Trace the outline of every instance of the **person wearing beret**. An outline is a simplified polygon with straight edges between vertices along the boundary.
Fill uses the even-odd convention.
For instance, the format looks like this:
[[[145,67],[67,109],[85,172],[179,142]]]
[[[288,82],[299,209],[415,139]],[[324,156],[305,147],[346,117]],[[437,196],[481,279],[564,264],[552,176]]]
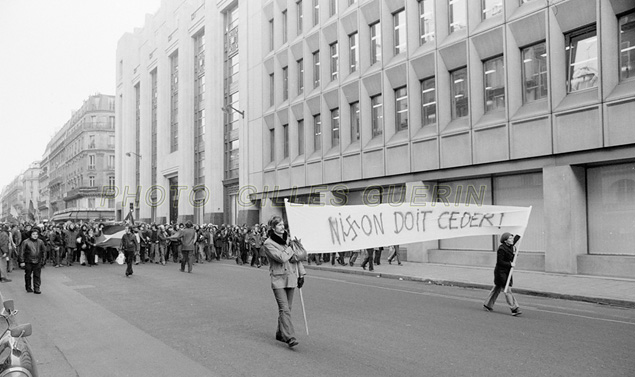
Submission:
[[[276,335],[276,340],[286,343],[291,348],[298,345],[291,319],[291,310],[295,288],[302,288],[304,281],[304,277],[306,273],[302,263],[295,258],[295,252],[289,245],[288,233],[286,232],[284,222],[280,216],[273,216],[269,221],[270,230],[267,238],[263,244],[264,251],[269,261],[269,266],[271,281],[271,285],[278,307],[278,325]]]
[[[504,290],[511,268],[515,266],[513,261],[515,252],[514,237],[512,234],[505,232],[500,238],[500,245],[497,251],[497,260],[494,272],[494,285],[483,305],[484,309],[491,312],[499,294],[503,291],[504,295],[514,317],[522,314],[518,304],[511,290],[513,279],[511,279],[507,293]]]

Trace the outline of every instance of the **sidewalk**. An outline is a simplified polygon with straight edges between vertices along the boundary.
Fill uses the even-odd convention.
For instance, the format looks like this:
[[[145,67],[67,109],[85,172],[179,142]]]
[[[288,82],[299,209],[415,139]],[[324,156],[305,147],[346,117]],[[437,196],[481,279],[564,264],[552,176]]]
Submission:
[[[604,304],[631,308],[635,308],[635,279],[630,279],[581,275],[571,275],[530,271],[514,270],[514,293]],[[361,268],[362,257],[357,260],[354,266],[331,265],[330,262],[319,265],[304,263],[306,269],[324,270],[344,273],[361,274],[386,278],[410,280],[435,284],[485,289],[489,290],[493,285],[493,268],[474,267],[427,263],[403,262],[401,267],[394,260],[391,266],[386,260],[382,260],[380,266],[376,266],[373,272]]]

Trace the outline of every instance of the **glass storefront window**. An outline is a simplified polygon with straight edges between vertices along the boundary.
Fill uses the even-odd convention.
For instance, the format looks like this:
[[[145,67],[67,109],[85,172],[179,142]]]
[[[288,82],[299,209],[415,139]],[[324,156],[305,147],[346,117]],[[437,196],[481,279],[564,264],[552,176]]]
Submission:
[[[635,79],[635,13],[631,13],[621,17],[620,16],[619,23],[620,68],[620,80]]]
[[[590,254],[610,254],[635,255],[635,163],[596,167],[587,169],[587,204],[588,248]]]

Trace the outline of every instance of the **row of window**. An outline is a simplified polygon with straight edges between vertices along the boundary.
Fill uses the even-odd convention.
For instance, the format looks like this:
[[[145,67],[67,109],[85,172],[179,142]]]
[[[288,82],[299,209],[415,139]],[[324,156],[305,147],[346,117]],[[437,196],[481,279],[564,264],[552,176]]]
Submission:
[[[565,35],[566,67],[566,86],[569,93],[591,88],[597,87],[599,78],[597,36],[596,27],[593,25]],[[547,98],[548,91],[547,62],[547,43],[543,41],[521,49],[522,73],[522,86],[523,104]],[[485,112],[504,109],[505,105],[505,69],[503,56],[499,56],[483,61]],[[619,18],[619,51],[620,81],[633,79],[635,63],[635,12]],[[452,119],[468,116],[467,66],[450,72]],[[434,78],[422,80],[422,105],[424,109],[423,126],[435,122],[435,112],[429,107],[436,103],[434,89]],[[359,68],[358,34],[354,33],[349,38],[349,67],[351,73]],[[338,79],[339,55],[338,42],[330,44],[330,80]],[[316,50],[312,55],[314,67],[312,81],[312,88],[320,87],[320,51]],[[297,94],[304,92],[304,59],[297,60]],[[288,67],[282,67],[282,101],[289,99],[289,78]],[[270,106],[275,106],[275,76],[272,72],[269,77]],[[374,50],[373,46],[377,46],[374,41],[371,45],[371,57]],[[401,92],[395,98],[404,98]],[[374,34],[371,27],[371,40]]]
[[[566,34],[566,38],[567,91],[571,92],[597,86],[599,76],[598,63],[597,33],[595,25]],[[522,49],[523,73],[523,95],[526,102],[546,97],[547,82],[547,53],[545,42]],[[632,79],[635,63],[635,26],[635,12],[619,17],[620,80]],[[394,54],[397,55],[405,51],[406,43],[405,10],[393,14],[394,32]],[[370,62],[372,66],[381,60],[381,31],[380,22],[370,25]],[[358,31],[348,36],[349,59],[348,70],[351,74],[359,69],[359,40]],[[339,43],[336,41],[330,45],[330,81],[337,80],[339,76]],[[313,75],[312,88],[320,87],[320,50],[312,52]],[[304,91],[304,60],[300,59],[296,61],[297,69],[298,95]],[[434,37],[429,30],[426,23],[422,21],[420,28],[422,43]],[[288,66],[283,71],[283,100],[289,99],[288,84]],[[505,88],[491,86],[490,94],[498,98],[498,102],[504,98],[499,92]],[[428,13],[426,9],[427,1],[420,1],[420,16],[423,21]],[[496,6],[487,1],[482,0],[489,14]],[[270,93],[274,93],[274,75],[270,74]],[[463,0],[452,0],[450,13],[452,16],[454,7]],[[501,58],[495,69],[502,71],[503,65]],[[485,80],[490,79],[498,80],[493,76],[487,76]],[[272,94],[270,105],[273,105],[274,98]],[[492,101],[495,107],[497,101]]]
[[[417,8],[419,19],[419,44],[422,45],[435,39],[434,6],[434,0],[418,0]],[[467,0],[447,0],[448,6],[448,17],[449,33],[467,28]],[[393,13],[395,49],[395,55],[405,51],[406,35],[405,21],[406,19],[405,8]],[[481,0],[481,18],[484,20],[503,14],[503,0]],[[303,0],[298,0],[295,4],[296,28],[296,35],[302,34],[304,29],[304,8]],[[288,12],[286,8],[281,12],[282,44],[287,43],[289,30],[288,25]],[[312,28],[320,23],[320,0],[311,0]],[[275,28],[273,17],[269,22],[269,51],[274,50],[275,46],[274,42]],[[337,0],[329,0],[329,17],[336,15]],[[348,0],[347,8],[354,4],[357,0]],[[521,5],[534,0],[519,0]]]

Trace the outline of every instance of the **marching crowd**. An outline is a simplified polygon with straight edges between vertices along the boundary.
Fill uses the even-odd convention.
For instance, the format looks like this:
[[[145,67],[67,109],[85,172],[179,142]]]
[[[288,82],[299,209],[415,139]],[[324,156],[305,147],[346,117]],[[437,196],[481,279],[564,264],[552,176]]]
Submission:
[[[193,229],[195,236],[193,251],[190,256],[193,263],[202,263],[223,259],[235,259],[236,263],[260,267],[269,263],[261,246],[268,237],[268,224],[256,224],[252,226],[238,225],[193,224],[189,221],[185,223],[160,225],[141,223],[131,227],[131,232],[136,238],[134,264],[153,263],[164,265],[171,260],[176,264],[182,261],[183,243],[179,236],[189,226]],[[77,263],[89,267],[102,263],[115,263],[119,248],[106,248],[98,246],[97,241],[104,231],[105,223],[69,221],[61,224],[32,224],[28,222],[17,224],[5,224],[0,227],[0,249],[7,263],[2,265],[9,273],[18,266],[20,261],[21,245],[31,237],[31,231],[36,230],[44,245],[42,260],[43,267],[49,264],[55,267],[70,266]],[[318,265],[325,263],[353,266],[362,250],[343,253],[310,254],[308,264],[314,263]],[[383,247],[365,250],[366,256],[361,265],[365,270],[367,264],[372,272],[374,265],[380,264]],[[389,264],[395,258],[400,265],[398,246],[390,247]],[[6,281],[7,275],[0,269],[0,281]]]

